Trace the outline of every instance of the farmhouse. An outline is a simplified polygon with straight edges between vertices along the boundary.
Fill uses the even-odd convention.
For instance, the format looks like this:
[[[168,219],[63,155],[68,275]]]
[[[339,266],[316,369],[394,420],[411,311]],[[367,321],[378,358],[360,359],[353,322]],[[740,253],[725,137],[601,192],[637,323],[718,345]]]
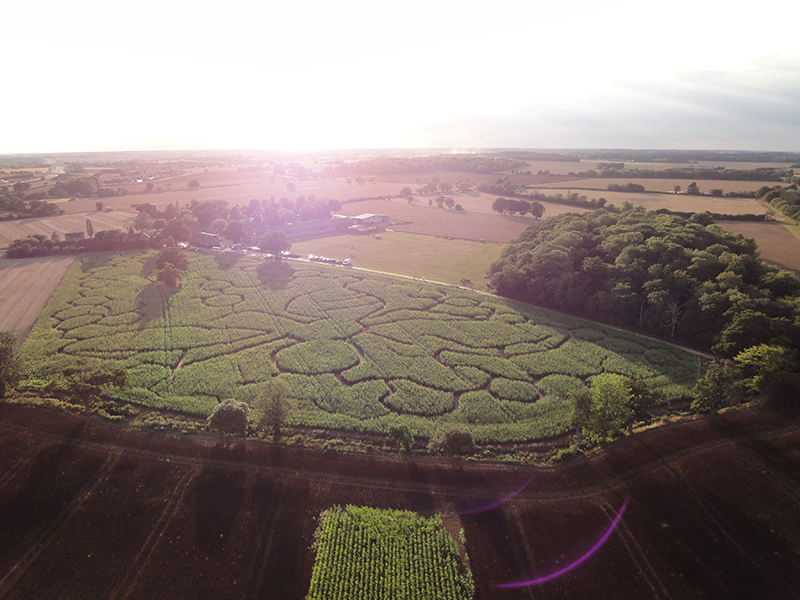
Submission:
[[[65,233],[64,237],[65,241],[75,241],[84,240],[85,236],[84,232],[75,232],[71,233]]]
[[[197,246],[201,247],[210,248],[222,245],[221,244],[220,237],[215,234],[207,232],[200,232],[194,234],[194,242]]]

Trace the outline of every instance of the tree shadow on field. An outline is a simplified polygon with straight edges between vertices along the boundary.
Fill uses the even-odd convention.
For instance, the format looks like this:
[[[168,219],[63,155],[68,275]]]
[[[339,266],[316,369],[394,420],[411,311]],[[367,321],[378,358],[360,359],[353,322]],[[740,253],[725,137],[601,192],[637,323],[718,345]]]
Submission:
[[[81,438],[85,423],[78,423],[65,432],[63,440],[55,440],[40,450],[26,467],[27,475],[25,480],[7,490],[1,495],[3,500],[0,512],[0,564],[9,564],[8,557],[25,549],[45,531],[55,525],[70,505],[80,498],[91,481],[98,476],[107,458],[105,454],[85,452],[71,440]]]
[[[236,253],[230,252],[221,252],[214,255],[214,259],[216,263],[218,268],[224,270],[229,268],[235,265],[240,261],[241,255]]]
[[[408,492],[410,498],[413,503],[415,511],[428,516],[438,512],[438,507],[434,493],[433,487],[429,480],[427,472],[414,462],[409,462],[409,474],[412,481],[418,484],[425,484],[426,491],[422,492]]]
[[[264,262],[258,267],[257,273],[260,280],[269,290],[280,290],[285,289],[292,279],[294,274],[294,268],[289,264],[283,261],[268,260]]]
[[[148,327],[149,323],[164,316],[164,301],[169,299],[169,294],[164,294],[160,285],[154,281],[149,281],[137,294],[136,300],[137,312],[141,316],[137,324],[139,329],[144,329]]]
[[[231,531],[238,516],[245,497],[245,473],[237,469],[226,468],[225,464],[210,464],[218,461],[231,462],[243,462],[245,450],[244,444],[219,442],[211,451],[208,462],[205,463],[196,485],[196,532],[199,543],[204,546],[224,544]]]
[[[142,263],[142,268],[140,274],[142,277],[146,278],[157,269],[157,255],[151,255],[144,259]]]

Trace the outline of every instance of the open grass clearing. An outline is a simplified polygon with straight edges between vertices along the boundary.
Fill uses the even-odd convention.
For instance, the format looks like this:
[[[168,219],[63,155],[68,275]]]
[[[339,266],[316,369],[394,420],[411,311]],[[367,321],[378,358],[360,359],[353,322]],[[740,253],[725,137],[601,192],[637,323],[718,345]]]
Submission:
[[[381,233],[381,240],[369,235],[343,235],[315,238],[293,243],[292,250],[305,257],[311,254],[342,259],[356,255],[352,260],[354,267],[401,274],[454,284],[460,284],[461,279],[470,279],[478,290],[486,291],[484,274],[491,264],[499,258],[503,246],[495,243],[482,243],[459,240],[449,240],[426,235],[390,231]]]

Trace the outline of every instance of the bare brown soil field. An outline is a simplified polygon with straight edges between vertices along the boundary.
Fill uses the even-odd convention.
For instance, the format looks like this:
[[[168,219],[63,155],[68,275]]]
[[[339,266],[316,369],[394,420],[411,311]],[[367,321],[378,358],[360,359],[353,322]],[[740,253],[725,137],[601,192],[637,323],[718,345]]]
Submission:
[[[778,266],[795,271],[800,275],[800,240],[791,233],[783,224],[775,222],[753,222],[719,221],[719,225],[729,231],[740,233],[745,237],[755,239],[758,246],[759,256],[763,259]]]
[[[628,179],[622,178],[592,178],[571,180],[569,184],[575,192],[582,189],[593,190],[602,195],[598,190],[607,191],[608,185],[613,184],[624,185],[628,183],[634,183],[642,185],[649,191],[673,193],[675,185],[679,185],[684,192],[692,182],[697,183],[702,193],[708,194],[711,189],[720,188],[724,193],[756,190],[765,185],[771,187],[775,185],[781,185],[781,182],[769,181],[742,181],[687,179],[652,179],[632,178]]]
[[[127,230],[135,219],[136,212],[130,209],[98,212],[93,208],[95,200],[91,200],[91,213],[86,208],[82,211],[70,212],[61,216],[30,218],[19,220],[0,222],[0,248],[5,248],[15,239],[23,238],[31,235],[38,234],[50,237],[55,230],[63,239],[64,233],[75,232],[86,232],[86,219],[91,221],[95,232],[103,230],[114,229]],[[59,204],[66,209],[80,201]]]
[[[778,599],[796,597],[800,576],[800,422],[766,408],[650,430],[617,443],[593,458],[580,458],[559,467],[519,467],[420,457],[404,458],[328,453],[206,436],[174,437],[70,417],[38,409],[2,404],[0,416],[0,598],[262,598],[301,599],[307,594],[314,557],[310,547],[319,511],[339,503],[412,510],[427,516],[441,512],[452,525],[463,527],[479,599],[582,598]],[[627,509],[606,543],[576,569],[532,588],[499,589],[496,584],[549,575],[572,564],[598,541],[627,499]],[[464,514],[477,507],[492,503],[531,480],[517,496],[483,512]]]
[[[650,210],[661,208],[684,212],[701,212],[705,211],[723,214],[761,214],[769,211],[766,206],[754,199],[746,198],[733,198],[702,196],[694,196],[683,194],[635,193],[600,191],[582,191],[577,188],[557,187],[540,188],[541,193],[549,195],[559,193],[566,195],[571,192],[576,192],[586,196],[590,199],[604,197],[609,203],[619,207],[626,201],[636,205],[641,205]]]
[[[22,342],[30,331],[42,310],[74,260],[74,256],[52,256],[21,259],[0,258],[0,331],[11,331]]]

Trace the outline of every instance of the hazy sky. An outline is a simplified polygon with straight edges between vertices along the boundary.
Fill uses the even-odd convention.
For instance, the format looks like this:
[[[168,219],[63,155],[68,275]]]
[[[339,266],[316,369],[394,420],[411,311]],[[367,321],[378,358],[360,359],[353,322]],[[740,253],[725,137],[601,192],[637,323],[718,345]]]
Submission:
[[[795,34],[800,17],[800,1],[770,0],[746,4],[681,0],[667,3],[583,0],[555,3],[515,0],[474,3],[452,0],[414,0],[390,3],[368,0],[256,2],[237,0],[208,4],[170,0],[141,0],[131,4],[104,0],[46,1],[5,3],[0,44],[3,84],[0,99],[0,153],[140,149],[300,149],[398,147],[472,148],[489,147],[567,148],[572,147],[699,148],[800,151],[800,38]]]

